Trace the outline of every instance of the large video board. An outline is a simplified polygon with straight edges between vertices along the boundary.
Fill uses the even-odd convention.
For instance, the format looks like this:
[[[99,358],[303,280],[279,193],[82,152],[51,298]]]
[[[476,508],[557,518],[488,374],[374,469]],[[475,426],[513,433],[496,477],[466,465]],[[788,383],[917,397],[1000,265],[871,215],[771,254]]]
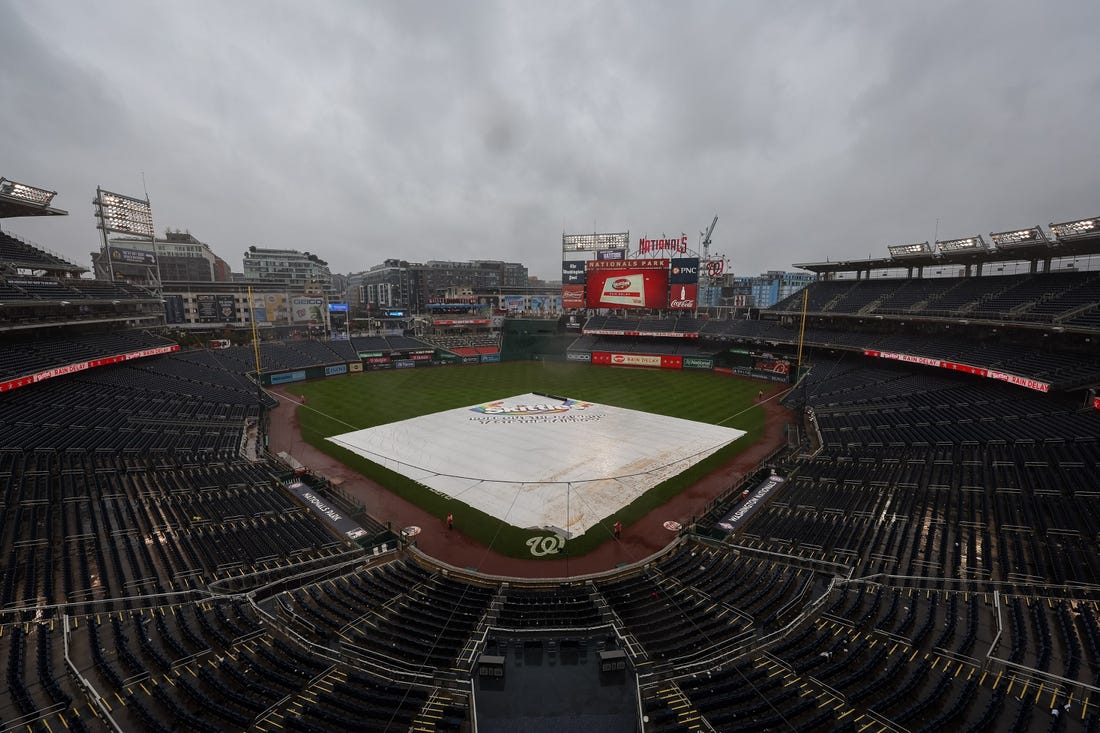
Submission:
[[[668,295],[669,259],[634,259],[630,260],[592,260],[586,262],[586,305],[590,308],[640,308],[663,309],[667,307]]]

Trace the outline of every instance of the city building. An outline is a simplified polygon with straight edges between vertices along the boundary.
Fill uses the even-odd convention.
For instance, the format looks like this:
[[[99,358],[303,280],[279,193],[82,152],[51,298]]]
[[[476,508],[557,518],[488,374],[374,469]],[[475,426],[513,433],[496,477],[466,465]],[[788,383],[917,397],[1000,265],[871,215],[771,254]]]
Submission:
[[[247,281],[262,282],[281,285],[290,289],[303,290],[311,286],[318,286],[327,294],[333,294],[332,276],[327,263],[314,254],[288,249],[275,249],[250,246],[244,254],[243,265],[243,279]]]
[[[369,270],[349,276],[347,289],[349,306],[356,317],[368,317],[384,311],[393,310],[423,313],[433,298],[442,297],[449,289],[462,288],[477,294],[511,292],[521,292],[529,286],[528,268],[522,264],[490,260],[476,260],[464,262],[444,261],[430,261],[426,263],[412,263],[402,260],[388,259]]]
[[[113,279],[142,283],[161,282],[229,282],[232,278],[229,265],[211,250],[209,245],[199,240],[187,231],[167,230],[163,236],[152,240],[140,238],[115,236],[109,239],[110,259],[100,250],[92,253],[93,268],[97,279],[108,280]]]
[[[303,331],[327,330],[330,320],[328,312],[329,299],[319,291],[293,290],[280,285],[256,282],[204,283],[169,282],[165,284],[162,294],[167,325],[187,330],[208,330],[214,328],[249,329],[254,319],[257,327],[295,327]]]

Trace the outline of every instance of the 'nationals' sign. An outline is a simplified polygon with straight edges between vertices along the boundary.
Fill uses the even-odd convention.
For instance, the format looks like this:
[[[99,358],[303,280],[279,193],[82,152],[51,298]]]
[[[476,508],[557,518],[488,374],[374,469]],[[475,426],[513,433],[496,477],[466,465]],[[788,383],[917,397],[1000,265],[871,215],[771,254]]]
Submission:
[[[655,239],[639,238],[639,244],[638,253],[643,255],[650,252],[663,251],[672,251],[680,253],[685,253],[688,251],[686,234],[678,238],[665,238]]]

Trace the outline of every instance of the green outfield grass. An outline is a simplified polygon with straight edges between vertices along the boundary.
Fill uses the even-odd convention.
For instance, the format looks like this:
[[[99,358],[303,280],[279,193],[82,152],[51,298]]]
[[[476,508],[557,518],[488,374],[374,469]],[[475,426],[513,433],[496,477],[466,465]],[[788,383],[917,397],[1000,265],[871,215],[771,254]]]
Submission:
[[[627,526],[702,477],[715,470],[760,438],[763,432],[765,411],[753,403],[760,383],[705,371],[671,371],[617,368],[558,362],[514,362],[488,365],[426,368],[366,373],[288,386],[287,390],[307,398],[307,406],[299,410],[301,430],[305,441],[442,519],[450,511],[460,518],[460,530],[502,553],[517,557],[531,557],[526,540],[546,533],[517,528],[446,497],[326,440],[330,436],[518,394],[540,392],[741,429],[747,434],[680,475],[663,482],[606,520],[606,532],[596,527],[568,543],[565,551],[576,558],[610,538],[610,525],[617,520]]]

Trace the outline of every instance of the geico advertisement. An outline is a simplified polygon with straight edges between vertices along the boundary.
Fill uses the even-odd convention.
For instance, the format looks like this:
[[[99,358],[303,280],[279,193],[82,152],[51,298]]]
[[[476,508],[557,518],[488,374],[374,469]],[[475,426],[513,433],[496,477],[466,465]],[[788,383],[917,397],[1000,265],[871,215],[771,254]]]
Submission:
[[[590,270],[587,275],[587,306],[591,308],[665,308],[667,304],[668,270],[644,269],[623,269],[621,270]]]

